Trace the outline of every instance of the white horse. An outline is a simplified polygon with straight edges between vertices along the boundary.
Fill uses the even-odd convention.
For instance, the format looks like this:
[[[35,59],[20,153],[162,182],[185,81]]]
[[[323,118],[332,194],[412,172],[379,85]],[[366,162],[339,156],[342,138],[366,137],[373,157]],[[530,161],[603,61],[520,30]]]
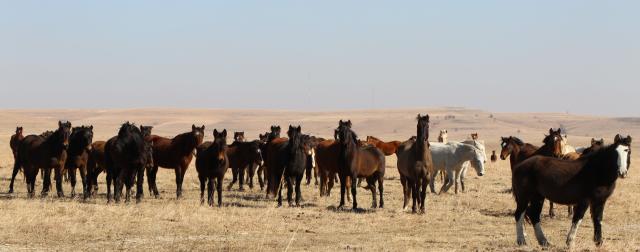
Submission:
[[[468,161],[463,163],[461,172],[455,174],[455,184],[456,194],[457,192],[458,182],[460,182],[462,191],[463,192],[465,191],[465,187],[464,182],[467,170],[471,167],[471,163],[472,162]],[[484,163],[486,164],[487,157],[485,148],[484,141],[480,140],[466,140],[461,143],[465,144],[469,144],[474,146],[480,150],[481,154],[484,158]]]
[[[455,182],[456,186],[456,194],[457,192],[457,180],[459,176],[463,171],[463,164],[468,161],[472,167],[474,167],[479,177],[484,175],[484,166],[486,159],[486,155],[480,148],[476,147],[482,145],[478,140],[472,141],[474,145],[457,142],[450,142],[446,144],[440,143],[431,143],[430,149],[432,154],[432,158],[434,167],[434,171],[431,175],[430,188],[433,194],[435,193],[434,182],[434,178],[438,171],[442,170],[446,171],[447,179],[441,188],[440,192],[446,192]]]
[[[562,154],[565,155],[570,153],[577,152],[576,148],[568,144],[568,137],[565,133],[565,135],[562,135],[561,146],[562,150]]]

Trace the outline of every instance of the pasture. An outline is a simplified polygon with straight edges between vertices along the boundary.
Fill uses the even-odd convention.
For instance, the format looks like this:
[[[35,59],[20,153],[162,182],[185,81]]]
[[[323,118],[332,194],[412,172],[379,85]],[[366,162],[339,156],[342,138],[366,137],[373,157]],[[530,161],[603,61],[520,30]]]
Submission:
[[[372,210],[370,191],[358,188],[358,202],[366,210],[360,213],[336,209],[339,203],[339,183],[334,187],[329,198],[320,198],[317,185],[302,185],[304,202],[300,208],[276,207],[277,201],[265,199],[258,186],[239,193],[236,185],[232,191],[225,190],[231,179],[231,169],[225,176],[223,208],[200,205],[199,181],[193,160],[184,177],[182,199],[175,200],[175,176],[173,170],[160,168],[157,177],[160,200],[150,196],[145,175],[144,198],[140,204],[106,204],[104,172],[98,179],[99,195],[86,202],[69,196],[70,184],[64,183],[65,198],[57,198],[53,192],[46,198],[39,198],[42,182],[38,174],[35,199],[28,199],[22,173],[17,176],[14,195],[7,195],[13,160],[9,146],[9,137],[18,125],[23,126],[25,135],[36,134],[55,128],[58,119],[69,120],[76,126],[92,124],[94,128],[94,141],[105,140],[116,134],[120,124],[127,120],[140,124],[154,126],[154,135],[171,136],[190,130],[191,124],[206,125],[205,141],[211,141],[213,128],[244,132],[248,140],[255,139],[272,125],[301,124],[303,133],[330,138],[339,119],[351,119],[354,129],[362,140],[369,134],[385,141],[396,140],[404,141],[415,134],[415,114],[428,112],[431,117],[430,141],[436,142],[440,129],[447,129],[449,141],[465,139],[470,133],[477,132],[486,143],[487,156],[499,148],[500,136],[519,135],[524,141],[540,145],[544,134],[551,127],[562,127],[568,130],[570,145],[587,146],[592,137],[604,137],[608,145],[617,133],[640,136],[640,122],[636,119],[529,113],[507,114],[457,108],[430,108],[422,109],[316,112],[268,111],[256,110],[188,110],[166,109],[106,110],[0,110],[0,231],[0,250],[142,250],[167,251],[208,249],[242,251],[332,251],[341,250],[406,251],[541,250],[534,239],[532,225],[526,225],[529,245],[517,248],[513,212],[516,204],[508,191],[511,181],[509,161],[487,162],[485,176],[479,178],[472,170],[467,173],[466,192],[454,194],[452,190],[441,195],[427,194],[425,215],[402,211],[403,195],[394,155],[387,157],[384,186],[385,208]],[[633,155],[628,177],[618,181],[616,191],[607,203],[603,224],[604,244],[602,249],[610,251],[634,251],[640,248],[640,162],[637,150]],[[556,219],[548,218],[546,201],[542,221],[553,250],[566,250],[564,242],[571,222],[566,213],[566,207],[558,206]],[[575,250],[594,250],[592,223],[588,212],[575,240]],[[438,179],[436,189],[442,185]]]

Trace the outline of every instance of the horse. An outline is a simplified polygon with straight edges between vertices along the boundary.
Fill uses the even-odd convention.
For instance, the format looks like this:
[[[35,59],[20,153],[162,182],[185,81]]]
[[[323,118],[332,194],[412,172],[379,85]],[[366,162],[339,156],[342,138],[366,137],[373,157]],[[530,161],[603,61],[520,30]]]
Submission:
[[[463,163],[462,168],[459,172],[456,172],[454,177],[455,179],[455,187],[457,192],[458,183],[460,182],[461,188],[463,193],[465,190],[465,183],[464,183],[467,170],[472,166],[470,162],[468,161]],[[485,157],[483,162],[486,163],[486,154],[484,142],[476,139],[477,140],[466,140],[461,143],[465,144],[469,144],[474,146],[480,150],[482,156]]]
[[[171,139],[153,135],[149,136],[149,140],[153,143],[153,167],[147,170],[147,173],[149,186],[152,190],[155,197],[159,198],[159,194],[156,183],[156,177],[159,167],[170,169],[174,169],[176,180],[176,198],[180,199],[182,195],[182,185],[185,174],[193,157],[193,152],[203,141],[205,126],[197,127],[193,124],[191,131],[180,134]]]
[[[479,139],[479,135],[476,131],[475,133],[472,133],[471,136],[471,140],[477,140]]]
[[[105,141],[96,141],[91,144],[91,148],[89,152],[87,163],[86,182],[87,183],[85,192],[84,199],[86,199],[94,195],[98,190],[98,186],[97,179],[98,175],[104,171],[106,172],[105,153]],[[110,181],[107,182],[110,184]]]
[[[630,158],[631,136],[624,138],[617,134],[613,144],[583,156],[579,159],[574,161],[562,160],[550,157],[538,156],[531,157],[515,167],[513,171],[512,181],[513,193],[517,205],[514,215],[516,223],[517,245],[526,245],[524,230],[524,216],[526,215],[535,229],[535,235],[539,244],[544,247],[550,246],[544,234],[540,222],[540,215],[545,198],[564,204],[576,205],[572,220],[572,224],[566,239],[567,246],[572,247],[577,230],[587,209],[590,208],[594,229],[594,241],[597,246],[601,246],[603,241],[601,224],[604,208],[607,200],[614,191],[617,179],[626,177]]]
[[[448,132],[445,128],[444,130],[440,130],[438,138],[438,142],[443,143],[447,143],[448,133]]]
[[[371,136],[367,136],[366,141],[366,143],[374,146],[382,151],[385,155],[386,156],[388,156],[396,154],[397,149],[401,143],[400,141],[395,141],[385,142],[375,137]]]
[[[447,177],[439,192],[445,192],[456,182],[455,192],[457,193],[457,180],[458,174],[461,174],[463,170],[463,163],[470,162],[470,164],[476,171],[478,176],[484,176],[484,170],[485,156],[481,149],[474,145],[457,142],[450,142],[446,143],[431,143],[430,147],[434,170],[431,174],[430,188],[432,193],[436,193],[434,183],[434,178],[438,171],[445,170],[447,175]]]
[[[234,132],[234,142],[243,142],[245,141],[245,137],[244,132]]]
[[[588,148],[584,148],[582,151],[582,155],[585,155],[595,151],[599,149],[604,146],[604,139],[602,138],[598,140],[597,140],[594,138],[591,139],[591,144]]]
[[[497,161],[497,159],[496,150],[492,150],[492,154],[490,158],[492,163],[498,162]]]
[[[264,160],[264,164],[258,170],[258,179],[260,184],[261,190],[266,186],[266,195],[268,198],[270,194],[275,195],[275,189],[269,188],[270,184],[268,184],[270,175],[268,168],[269,150],[271,143],[275,141],[279,144],[287,140],[280,137],[281,127],[279,126],[272,125],[269,132],[267,132],[262,136],[259,137],[264,140],[261,145],[261,149],[263,156]]]
[[[345,195],[348,177],[351,181],[351,189],[353,210],[357,210],[357,200],[356,196],[357,178],[367,178],[368,186],[372,193],[372,209],[377,207],[384,208],[384,202],[383,193],[384,189],[383,184],[385,169],[385,155],[377,147],[369,146],[359,147],[357,135],[351,128],[351,120],[344,122],[340,119],[336,134],[340,149],[340,153],[339,160],[342,164],[340,168],[339,174],[341,185],[341,199],[338,209],[343,209],[345,202]],[[378,182],[380,198],[379,206],[377,203],[375,182]]]
[[[561,143],[562,149],[562,154],[566,155],[567,154],[576,152],[576,148],[568,144],[568,137],[565,133],[563,136],[562,134],[562,139]]]
[[[16,127],[16,128],[15,134],[11,136],[10,141],[10,147],[12,151],[14,159],[14,162],[17,156],[17,150],[20,143],[24,138],[23,133],[23,127],[20,126]]]
[[[417,141],[405,141],[397,150],[396,154],[398,158],[397,163],[398,171],[400,174],[404,195],[404,200],[403,209],[407,209],[409,196],[411,195],[413,200],[412,211],[415,214],[418,206],[421,213],[425,213],[425,203],[427,187],[430,176],[433,172],[433,164],[428,140],[429,120],[429,115],[421,116],[419,113],[417,117],[418,122],[417,127]]]
[[[83,194],[87,189],[86,177],[87,171],[87,166],[90,152],[92,147],[93,137],[93,125],[87,126],[75,127],[73,128],[69,138],[69,147],[67,151],[67,159],[65,163],[65,169],[67,170],[71,184],[71,197],[75,197],[76,175],[76,169],[79,169],[81,181],[82,182]]]
[[[208,205],[213,207],[213,188],[215,183],[217,194],[217,204],[220,208],[222,204],[222,185],[225,174],[229,166],[229,159],[227,155],[227,146],[226,141],[227,133],[226,129],[220,132],[214,129],[213,134],[214,138],[214,142],[206,142],[198,146],[196,157],[196,169],[198,173],[198,177],[200,182],[200,192],[201,204],[204,204],[204,198],[205,182],[207,185]]]
[[[126,186],[125,202],[129,202],[131,195],[131,189],[134,183],[136,184],[136,204],[142,200],[143,194],[144,171],[149,157],[146,147],[145,140],[139,128],[132,123],[126,122],[121,127],[117,135],[108,140],[105,144],[105,160],[107,175],[107,202],[111,203],[111,191],[110,184],[114,182],[114,200],[118,204],[122,193],[123,185]]]
[[[249,142],[242,142],[237,140],[227,147],[228,162],[233,174],[233,178],[227,187],[227,190],[231,190],[232,187],[239,178],[239,190],[244,192],[245,170],[247,175],[249,183],[249,188],[253,190],[253,178],[255,173],[256,167],[263,165],[264,161],[260,147],[260,141],[257,140]]]
[[[330,196],[330,192],[334,184],[334,178],[339,171],[343,169],[341,166],[344,165],[344,162],[339,162],[340,154],[340,146],[338,142],[330,139],[319,142],[316,147],[317,176],[320,178],[319,187],[320,197],[326,196]]]
[[[295,185],[295,205],[299,206],[302,200],[302,196],[300,187],[302,179],[306,169],[307,160],[307,156],[311,154],[310,143],[305,139],[300,126],[294,127],[290,125],[287,132],[288,138],[278,138],[271,141],[268,148],[269,154],[267,169],[269,175],[268,188],[271,193],[278,193],[278,206],[282,206],[282,189],[284,180],[287,187],[287,199],[289,206],[293,206],[292,197]]]
[[[307,186],[311,184],[312,175],[315,175],[315,184],[318,185],[317,175],[313,172],[317,170],[316,153],[315,148],[316,150],[317,145],[321,140],[313,136],[303,134],[303,142],[308,144],[309,151],[306,160],[305,170],[306,182]]]
[[[13,193],[13,188],[15,177],[22,166],[26,180],[28,195],[30,198],[34,196],[35,182],[36,176],[40,169],[43,169],[45,174],[43,185],[42,196],[46,196],[49,192],[51,183],[50,179],[51,169],[55,169],[55,174],[56,186],[58,197],[63,197],[64,195],[62,188],[62,172],[67,155],[67,151],[71,129],[71,123],[59,121],[57,130],[50,136],[46,138],[36,135],[28,135],[21,141],[17,149],[17,154],[10,184],[9,193]]]

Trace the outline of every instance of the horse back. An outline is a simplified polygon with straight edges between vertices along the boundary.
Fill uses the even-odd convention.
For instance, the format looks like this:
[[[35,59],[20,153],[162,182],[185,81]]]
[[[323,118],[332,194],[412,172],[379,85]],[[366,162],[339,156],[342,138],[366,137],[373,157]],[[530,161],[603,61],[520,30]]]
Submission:
[[[152,135],[148,137],[153,143],[153,158],[155,165],[166,168],[174,169],[184,164],[188,165],[193,157],[191,152],[187,153],[179,153],[174,147],[173,143],[173,139],[162,137],[156,135]]]
[[[315,157],[318,168],[319,171],[323,171],[331,173],[334,173],[339,171],[340,164],[339,160],[340,154],[340,146],[336,141],[332,140],[326,140],[319,143],[316,148],[316,157]]]
[[[371,146],[366,146],[356,150],[359,152],[355,161],[358,168],[358,177],[367,177],[379,171],[381,177],[385,172],[385,156],[383,152],[379,149],[375,147]]]

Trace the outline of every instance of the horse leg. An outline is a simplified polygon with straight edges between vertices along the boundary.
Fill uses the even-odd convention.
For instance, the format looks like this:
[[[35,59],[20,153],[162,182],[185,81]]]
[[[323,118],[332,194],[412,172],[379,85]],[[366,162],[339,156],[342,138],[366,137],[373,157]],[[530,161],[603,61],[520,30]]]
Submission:
[[[158,170],[158,166],[154,166],[146,169],[149,190],[152,196],[154,196],[156,199],[159,198],[159,194],[156,183],[156,178]]]
[[[220,207],[222,206],[222,192],[223,186],[222,188],[223,180],[223,176],[225,175],[221,175],[217,177],[216,192],[217,190],[217,206]],[[239,181],[242,182],[242,179]]]
[[[352,174],[351,179],[351,189],[353,208],[351,209],[356,210],[357,210],[357,201],[356,197],[357,189],[357,174]]]
[[[458,194],[458,190],[459,182],[460,171],[455,170],[454,173],[454,181],[455,185],[454,188],[455,194]]]
[[[338,207],[338,209],[342,209],[344,207],[345,201],[346,183],[346,176],[342,175],[340,175],[340,192],[341,194],[340,199],[340,203]],[[330,178],[330,180],[333,180],[333,178]]]
[[[67,169],[67,175],[68,173],[69,180],[71,183],[71,190],[70,194],[72,198],[75,197],[75,187],[77,182],[76,173],[76,167],[70,167]]]
[[[80,167],[79,168],[80,178],[81,176],[82,188],[83,195],[86,192],[87,188],[87,184],[86,175],[87,173],[86,164],[85,164]]]
[[[403,190],[403,210],[407,210],[408,208],[408,202],[410,195],[411,195],[410,190],[407,184],[407,180],[406,177],[401,175],[400,178],[401,183]]]
[[[302,175],[300,175],[296,177],[295,194],[296,194],[295,203],[297,207],[299,207],[301,202],[303,199],[302,195],[301,190]]]
[[[516,222],[516,235],[517,237],[516,242],[518,246],[526,245],[526,235],[524,229],[524,223],[525,213],[529,204],[529,200],[528,199],[524,199],[523,195],[518,195],[520,196],[516,196],[517,206],[514,215]]]
[[[318,171],[318,167],[317,165],[313,167],[313,173],[316,187],[318,184],[319,186],[318,175],[319,175]]]
[[[58,197],[64,197],[64,194],[62,185],[63,181],[62,179],[63,171],[62,167],[57,167],[53,169],[55,170],[56,189]]]
[[[447,170],[446,175],[447,173],[447,178],[445,182],[441,188],[440,193],[445,192],[449,191],[448,190],[452,185],[454,181],[454,178],[453,171],[451,171]]]
[[[369,188],[372,193],[372,207],[370,207],[374,209],[378,207],[377,206],[376,185],[375,187],[376,178],[375,176],[371,176],[366,178],[368,184],[367,188]]]
[[[110,203],[112,199],[112,194],[111,190],[112,178],[113,175],[112,172],[107,172],[106,175],[107,193],[107,203]]]
[[[227,187],[227,190],[231,190],[233,185],[235,184],[238,178],[238,169],[240,168],[231,168],[232,174],[232,180]]]
[[[566,244],[570,249],[573,245],[573,241],[575,238],[577,231],[578,228],[581,223],[583,218],[586,211],[589,206],[588,202],[581,202],[575,206],[575,209],[570,230],[567,236]]]
[[[542,229],[540,219],[543,206],[544,202],[544,197],[537,195],[533,201],[532,199],[530,207],[527,210],[527,215],[529,219],[534,227],[535,235],[538,242],[540,246],[544,247],[548,247],[550,244],[546,238]]]
[[[27,186],[27,192],[28,198],[33,198],[35,195],[35,180],[37,176],[37,174],[39,170],[31,167],[30,168],[24,167],[24,174]]]
[[[554,204],[553,202],[549,200],[549,214],[550,218],[554,218],[555,216],[554,208]]]
[[[134,179],[130,171],[125,172],[127,173],[125,179],[126,194],[125,197],[125,203],[129,203],[130,202],[131,190],[132,184]]]
[[[238,174],[239,178],[239,191],[244,191],[244,187],[245,171],[247,170],[247,166],[243,167],[245,168],[239,168]]]
[[[429,184],[431,192],[432,193],[436,194],[435,187],[435,179],[438,172],[439,171],[434,171],[434,172],[430,174],[430,180]]]
[[[255,168],[256,164],[250,164],[246,179],[247,179],[246,183],[248,184],[250,190],[253,190],[254,186],[253,182],[255,173]]]
[[[383,183],[384,179],[383,175],[379,175],[378,177],[378,181],[379,195],[380,200],[379,201],[379,208],[384,208],[384,200],[383,195],[384,187]]]
[[[204,176],[200,175],[198,177],[200,184],[200,193],[201,191],[200,198],[200,202],[202,206],[204,204],[204,200],[205,182],[206,178]]]
[[[43,168],[43,186],[42,193],[41,193],[43,197],[47,196],[51,186],[51,177],[50,179],[51,172],[51,168]]]
[[[14,191],[14,184],[15,178],[17,175],[20,169],[20,166],[17,160],[16,160],[14,164],[14,166],[11,179],[9,188],[9,192],[7,193],[13,193]],[[26,178],[26,175],[25,176]]]
[[[289,207],[293,207],[292,196],[294,188],[293,182],[294,182],[293,178],[290,176],[285,176],[286,183],[287,189],[287,199]],[[299,185],[294,185],[297,186]]]
[[[465,179],[465,175],[466,171],[461,171],[459,180],[460,180],[461,189],[464,194],[465,191],[465,182],[464,184]]]
[[[120,201],[120,197],[122,196],[122,192],[124,179],[124,173],[122,169],[117,169],[120,171],[116,178],[115,177],[114,190],[114,199],[115,203],[119,203]]]
[[[264,165],[260,165],[262,166],[259,166],[258,171],[257,169],[258,180],[260,187],[261,192],[264,188],[265,183],[264,180],[263,175]]]
[[[319,174],[320,178],[319,187],[320,197],[323,197],[325,195],[325,191],[326,187],[325,188],[325,183],[327,183],[326,178],[326,174],[325,176],[324,172]]]
[[[570,205],[567,206],[568,216],[571,216],[573,214],[574,206]]]
[[[600,247],[601,246],[603,242],[602,237],[602,231],[601,222],[603,218],[603,213],[605,205],[605,202],[591,202],[591,208],[590,206],[592,221],[593,221],[594,229],[594,238],[593,238],[596,245],[596,246]]]
[[[213,176],[208,176],[207,179],[207,202],[210,207],[213,207],[214,199],[213,201],[214,187],[214,180]],[[218,186],[216,185],[215,185],[216,187]]]
[[[281,207],[282,205],[282,193],[283,183],[279,183],[279,185],[277,189],[278,191],[278,197],[277,201],[278,203],[278,207]],[[267,187],[267,195],[269,194],[269,190]],[[268,180],[271,182],[268,183],[272,183],[271,180],[274,180],[272,179]]]
[[[174,169],[175,173],[176,183],[176,199],[180,199],[182,194],[181,190],[182,180],[182,168],[183,167],[179,166]]]

